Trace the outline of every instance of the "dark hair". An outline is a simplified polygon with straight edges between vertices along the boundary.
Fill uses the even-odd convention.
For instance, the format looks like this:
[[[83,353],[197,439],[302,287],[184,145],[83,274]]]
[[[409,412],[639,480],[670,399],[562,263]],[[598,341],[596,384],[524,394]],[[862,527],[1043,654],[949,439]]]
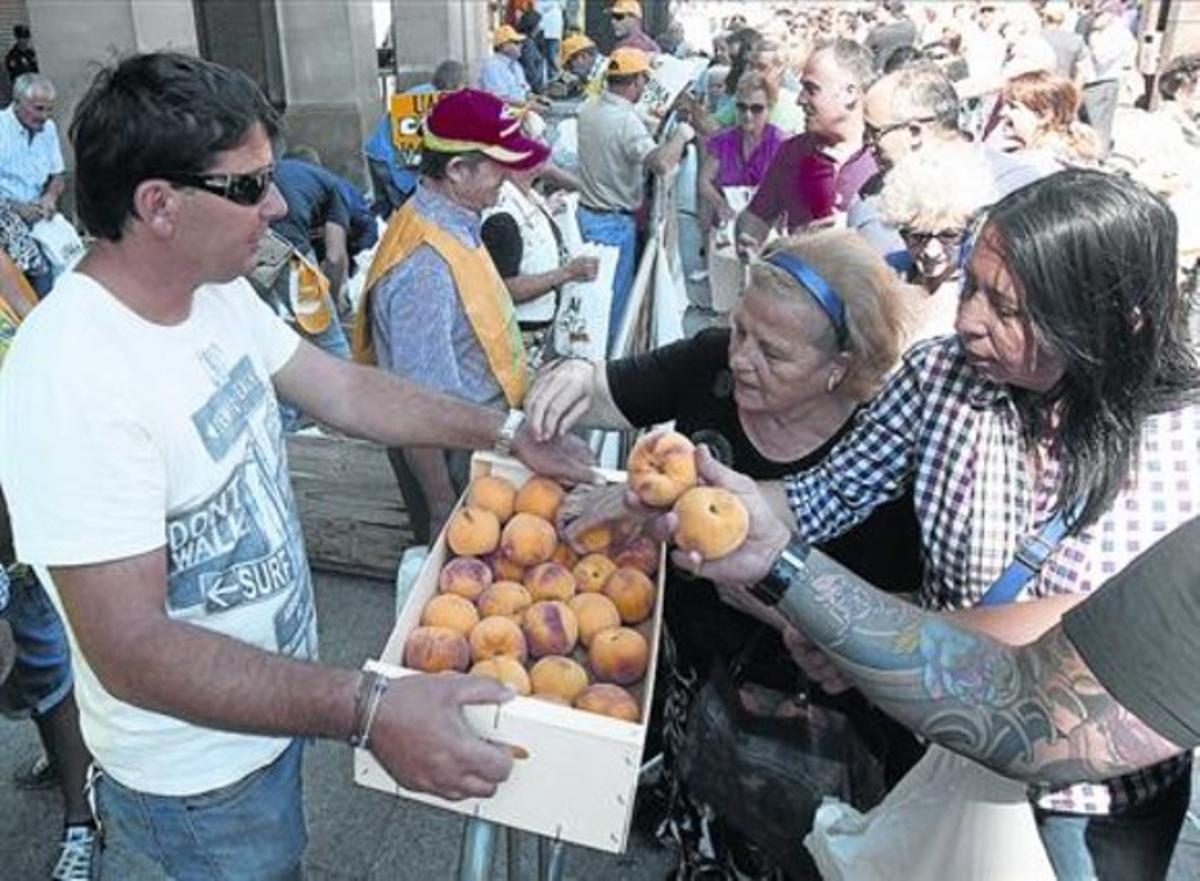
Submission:
[[[29,26],[22,24],[17,24],[13,26],[13,32],[14,38],[18,40],[31,38],[31,32]]]
[[[1065,507],[1081,499],[1085,505],[1080,526],[1093,523],[1112,503],[1132,469],[1147,417],[1198,399],[1200,371],[1186,338],[1187,307],[1177,284],[1177,222],[1167,203],[1130,179],[1093,170],[1068,169],[1037,181],[1006,196],[985,214],[983,237],[998,247],[1007,270],[1024,294],[1025,307],[1039,343],[1062,360],[1066,372],[1056,386],[1044,395],[1022,392],[1016,397],[1028,438],[1040,436],[1051,408],[1058,407],[1060,420],[1057,436],[1064,469],[1058,502]]]
[[[921,59],[924,55],[912,45],[896,47],[884,57],[880,66],[882,74],[887,74]]]
[[[433,86],[439,91],[453,91],[463,88],[467,79],[467,72],[465,67],[462,63],[455,60],[445,60],[439,64],[434,71],[432,78]]]
[[[1178,93],[1185,85],[1196,83],[1200,74],[1200,54],[1191,54],[1173,58],[1158,80],[1158,89],[1160,96],[1166,100],[1175,100]]]
[[[959,124],[959,105],[958,96],[953,84],[944,69],[934,62],[925,59],[901,67],[897,72],[895,90],[904,96],[904,103],[910,113],[931,117],[938,127],[948,131],[958,130]]]
[[[462,159],[467,165],[477,164],[487,157],[482,152],[472,151],[461,153],[442,152],[423,148],[418,169],[420,175],[435,180],[444,180],[447,175],[447,169],[451,161],[455,159]]]
[[[725,85],[727,94],[733,94],[736,89],[737,83],[748,66],[752,51],[755,46],[761,39],[761,35],[757,30],[747,27],[743,27],[728,35],[728,44],[730,52],[730,70],[727,76]]]
[[[135,190],[142,181],[169,172],[201,173],[210,169],[219,153],[240,146],[254,125],[261,124],[270,138],[278,132],[278,116],[254,82],[243,72],[176,52],[134,55],[100,71],[77,106],[69,131],[76,158],[76,207],[83,226],[98,238],[119,241],[131,216],[137,216],[132,203]]]

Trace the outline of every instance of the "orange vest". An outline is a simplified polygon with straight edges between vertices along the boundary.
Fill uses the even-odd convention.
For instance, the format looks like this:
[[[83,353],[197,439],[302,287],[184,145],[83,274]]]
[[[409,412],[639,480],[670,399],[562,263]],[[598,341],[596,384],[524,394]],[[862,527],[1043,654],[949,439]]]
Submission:
[[[510,407],[519,407],[528,386],[529,378],[526,357],[511,297],[485,246],[470,247],[434,223],[421,216],[410,200],[393,214],[369,271],[355,319],[353,347],[355,360],[366,364],[377,364],[371,333],[371,304],[374,287],[384,275],[407,258],[422,244],[431,246],[448,265],[462,306],[491,369]]]

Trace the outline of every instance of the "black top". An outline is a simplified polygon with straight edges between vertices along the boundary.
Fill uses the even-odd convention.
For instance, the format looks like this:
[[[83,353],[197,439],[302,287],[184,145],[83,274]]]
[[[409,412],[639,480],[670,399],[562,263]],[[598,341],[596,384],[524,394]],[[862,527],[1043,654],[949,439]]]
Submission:
[[[850,428],[849,423],[819,449],[797,460],[780,463],[764,458],[747,437],[738,419],[728,361],[729,330],[710,328],[693,337],[638,356],[608,363],[607,377],[614,402],[626,419],[639,428],[675,419],[675,430],[712,448],[725,447],[723,459],[740,472],[759,480],[776,480],[817,464]],[[818,547],[875,585],[894,592],[916,591],[920,580],[920,538],[910,493],[877,509],[867,521],[834,540]],[[734,657],[758,627],[757,622],[720,603],[713,585],[681,571],[671,571],[665,604],[667,620],[680,657],[704,672],[713,653]],[[781,652],[782,645],[774,635],[771,640]]]
[[[691,338],[642,355],[609,363],[607,372],[612,398],[624,416],[635,426],[646,426],[675,419],[676,430],[712,447],[721,443],[712,433],[724,438],[731,453],[730,463],[740,472],[759,480],[776,480],[818,464],[851,427],[852,419],[820,448],[799,459],[780,463],[762,457],[741,426],[732,392],[733,383],[728,364],[729,330],[710,328]],[[919,586],[920,538],[910,493],[878,508],[867,521],[820,548],[873,584],[892,591],[915,591]]]
[[[7,53],[5,59],[5,66],[11,82],[15,81],[18,77],[26,73],[38,73],[39,69],[36,51],[32,47],[24,48],[15,44]]]
[[[498,212],[488,217],[483,223],[481,229],[481,239],[502,278],[507,280],[520,274],[520,267],[523,256],[523,244],[520,229],[514,217],[506,212]]]
[[[1063,618],[1064,631],[1103,687],[1122,705],[1163,736],[1185,749],[1200,745],[1200,644],[1197,634],[1200,624],[1200,518],[1195,518],[1167,535]]]

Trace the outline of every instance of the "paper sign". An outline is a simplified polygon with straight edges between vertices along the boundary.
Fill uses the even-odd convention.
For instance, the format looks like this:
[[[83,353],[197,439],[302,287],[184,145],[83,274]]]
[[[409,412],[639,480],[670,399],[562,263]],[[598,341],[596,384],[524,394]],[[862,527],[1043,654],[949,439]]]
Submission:
[[[392,128],[392,139],[400,158],[406,165],[413,166],[418,165],[422,141],[420,127],[425,116],[444,93],[438,92],[407,92],[394,94],[390,99],[389,112]]]

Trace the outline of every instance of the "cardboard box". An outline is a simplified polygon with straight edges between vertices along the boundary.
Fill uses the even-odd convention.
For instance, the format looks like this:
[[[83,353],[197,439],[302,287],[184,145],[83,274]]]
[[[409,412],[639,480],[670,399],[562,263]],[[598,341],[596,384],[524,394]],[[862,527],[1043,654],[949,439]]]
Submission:
[[[615,853],[626,850],[657,664],[662,615],[665,554],[660,548],[657,597],[653,616],[636,628],[648,639],[651,651],[647,676],[631,690],[641,705],[641,721],[635,724],[521,696],[501,706],[467,707],[465,714],[470,725],[488,740],[520,746],[530,755],[514,763],[513,773],[492,798],[453,802],[400,788],[367,751],[355,751],[354,782],[417,801],[560,840]],[[424,605],[437,591],[438,574],[449,555],[443,530],[420,572],[379,660],[367,662],[367,668],[394,676],[418,675],[402,666],[403,646],[408,634],[417,626]],[[480,453],[473,460],[472,475],[497,474],[520,486],[530,473],[514,460]],[[604,472],[610,482],[624,482],[623,472]]]

